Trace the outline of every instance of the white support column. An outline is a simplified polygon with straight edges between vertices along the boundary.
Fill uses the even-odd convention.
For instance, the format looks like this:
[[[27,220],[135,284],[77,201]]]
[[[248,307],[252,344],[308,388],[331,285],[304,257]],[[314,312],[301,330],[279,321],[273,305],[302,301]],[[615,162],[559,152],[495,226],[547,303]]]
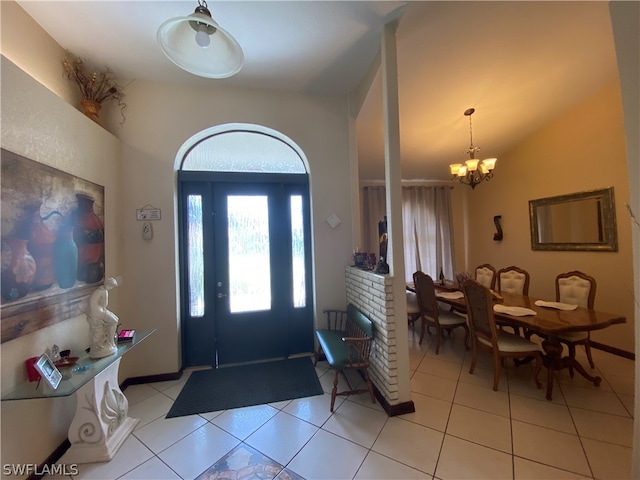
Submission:
[[[68,436],[71,446],[63,456],[61,460],[67,464],[102,462],[110,461],[138,423],[139,419],[128,417],[128,401],[120,389],[118,383],[118,373],[120,357],[115,362],[96,375],[76,392],[77,404],[75,416],[70,426]]]
[[[385,138],[385,172],[388,239],[388,253],[387,263],[389,264],[393,287],[396,344],[396,356],[398,375],[398,401],[403,402],[410,401],[408,337],[406,302],[406,290],[403,243],[402,202],[399,121],[397,58],[395,34],[397,27],[397,20],[385,25],[381,40],[382,82],[384,126]]]

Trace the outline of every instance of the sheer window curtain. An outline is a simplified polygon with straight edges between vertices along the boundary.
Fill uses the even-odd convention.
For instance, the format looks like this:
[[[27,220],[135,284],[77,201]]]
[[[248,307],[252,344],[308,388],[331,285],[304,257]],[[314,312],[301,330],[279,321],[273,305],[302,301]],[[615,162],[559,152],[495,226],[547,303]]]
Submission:
[[[437,280],[441,267],[446,278],[453,279],[455,270],[453,250],[453,235],[450,187],[436,186],[402,186],[402,197],[403,226],[406,282],[411,282],[413,273],[419,269]],[[377,223],[386,215],[385,187],[362,187],[362,214],[363,251],[378,253]]]

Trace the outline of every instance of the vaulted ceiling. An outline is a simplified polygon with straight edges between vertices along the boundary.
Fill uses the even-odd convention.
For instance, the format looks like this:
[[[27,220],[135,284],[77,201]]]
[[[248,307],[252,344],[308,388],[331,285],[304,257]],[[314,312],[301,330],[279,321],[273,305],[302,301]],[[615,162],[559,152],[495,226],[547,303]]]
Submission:
[[[402,170],[405,179],[448,179],[448,163],[464,161],[469,143],[469,122],[462,112],[473,106],[473,141],[481,150],[479,156],[499,157],[531,133],[616,78],[617,68],[607,2],[503,1],[436,1],[236,1],[208,2],[214,19],[237,39],[245,53],[245,66],[237,76],[221,80],[208,80],[181,71],[163,55],[156,39],[157,27],[167,19],[192,13],[197,1],[21,1],[17,3],[63,47],[102,66],[107,66],[124,78],[141,78],[187,85],[214,83],[233,86],[322,94],[346,94],[358,87],[378,51],[383,25],[399,17],[397,34]],[[378,73],[357,120],[361,179],[383,179],[384,163],[381,80]]]

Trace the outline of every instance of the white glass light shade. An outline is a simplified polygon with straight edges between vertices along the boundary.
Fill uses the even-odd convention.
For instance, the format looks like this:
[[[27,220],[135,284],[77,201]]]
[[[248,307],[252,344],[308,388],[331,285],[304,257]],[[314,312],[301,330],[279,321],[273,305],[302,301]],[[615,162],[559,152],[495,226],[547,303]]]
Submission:
[[[218,79],[230,77],[240,71],[244,62],[244,54],[239,44],[229,33],[224,30],[209,16],[201,13],[194,13],[188,16],[170,19],[163,23],[158,30],[157,38],[166,56],[179,67],[191,73],[202,77]],[[209,45],[206,45],[206,40],[201,38],[202,29],[197,31],[192,28],[191,23],[206,24],[205,30],[215,29],[212,34],[208,35]],[[196,34],[200,35],[196,41]]]
[[[450,167],[450,171],[452,175],[457,175],[461,166],[463,166],[460,164],[450,164],[449,167]]]
[[[465,163],[466,166],[469,171],[476,171],[478,166],[479,160],[477,159],[468,159],[470,160],[466,160]]]
[[[488,171],[492,171],[495,167],[496,161],[497,163],[497,158],[487,158],[489,159],[484,159],[482,162],[483,164],[487,170]]]
[[[466,176],[467,172],[467,166],[465,165],[461,165],[459,168],[458,173],[458,177],[462,177]]]

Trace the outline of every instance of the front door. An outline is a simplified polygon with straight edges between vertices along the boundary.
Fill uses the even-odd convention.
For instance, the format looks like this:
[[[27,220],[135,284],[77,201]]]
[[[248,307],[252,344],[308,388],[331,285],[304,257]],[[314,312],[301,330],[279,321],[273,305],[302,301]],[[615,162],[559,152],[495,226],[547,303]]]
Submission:
[[[184,222],[183,249],[186,266],[183,276],[183,302],[185,366],[231,364],[286,357],[292,354],[313,351],[313,310],[311,302],[310,237],[308,186],[305,175],[242,175],[242,180],[235,174],[217,175],[207,181],[181,181],[181,186]]]

